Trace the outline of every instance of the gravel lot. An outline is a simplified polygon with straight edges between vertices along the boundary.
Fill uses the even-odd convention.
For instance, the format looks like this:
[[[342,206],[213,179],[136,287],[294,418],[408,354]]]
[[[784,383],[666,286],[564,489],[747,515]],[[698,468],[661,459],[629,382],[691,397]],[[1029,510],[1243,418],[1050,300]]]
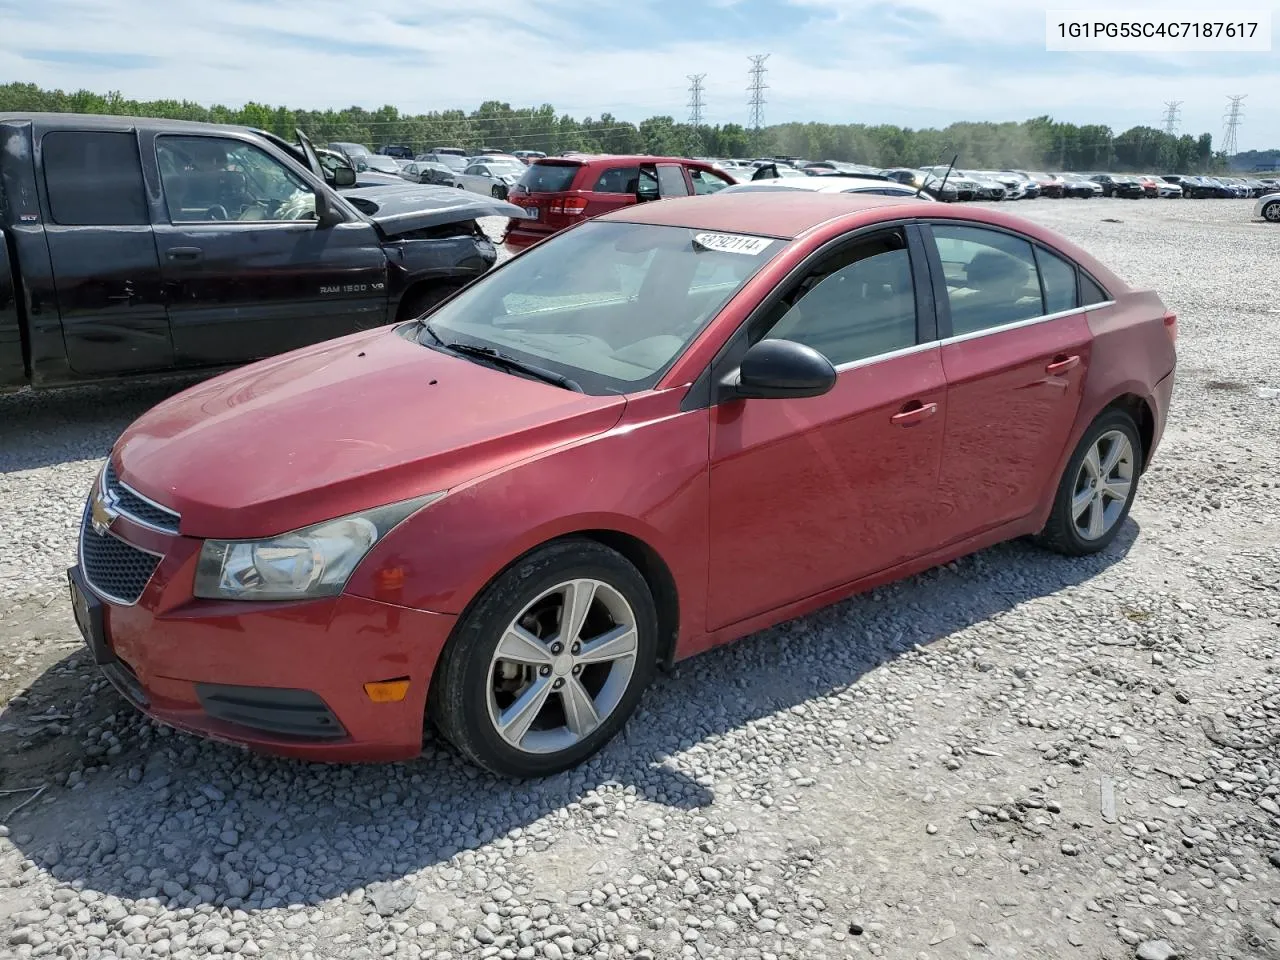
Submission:
[[[489,779],[430,744],[419,761],[387,767],[321,767],[255,757],[144,722],[90,669],[63,598],[62,569],[72,560],[75,519],[91,478],[117,432],[173,386],[0,397],[0,496],[8,535],[0,541],[0,824],[0,956],[402,958],[800,957],[1280,958],[1280,331],[1280,228],[1249,221],[1249,201],[1041,201],[1010,207],[1082,242],[1133,282],[1156,287],[1181,317],[1179,385],[1165,442],[1121,537],[1105,556],[1072,562],[1018,543],[999,547],[684,663],[650,690],[625,737],[580,771],[518,787]]]

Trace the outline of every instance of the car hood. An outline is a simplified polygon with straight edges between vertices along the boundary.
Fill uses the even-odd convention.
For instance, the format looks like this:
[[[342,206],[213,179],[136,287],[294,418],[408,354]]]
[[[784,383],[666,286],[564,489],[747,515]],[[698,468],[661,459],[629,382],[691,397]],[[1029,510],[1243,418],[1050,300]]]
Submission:
[[[524,209],[513,204],[454,188],[402,181],[401,182],[342,190],[342,197],[375,222],[387,236],[395,236],[419,229],[490,216],[524,218],[528,216]]]
[[[618,423],[627,403],[622,396],[590,396],[504,372],[422,346],[386,327],[356,334],[243,367],[197,385],[157,405],[127,428],[111,453],[120,478],[143,495],[180,513],[182,535],[205,538],[250,539],[273,535],[368,508],[450,488],[517,461],[606,431]]]

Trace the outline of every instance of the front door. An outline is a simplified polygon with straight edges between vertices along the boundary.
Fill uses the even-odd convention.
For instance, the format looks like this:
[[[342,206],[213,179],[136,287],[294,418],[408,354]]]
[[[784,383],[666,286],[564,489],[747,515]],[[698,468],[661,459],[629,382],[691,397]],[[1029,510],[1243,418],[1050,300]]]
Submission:
[[[945,384],[939,348],[932,341],[932,301],[927,291],[917,300],[915,286],[926,274],[919,254],[913,264],[903,229],[891,229],[851,241],[799,277],[760,326],[762,336],[793,340],[814,347],[838,367],[838,383],[829,394],[809,399],[732,401],[714,407],[711,416],[709,629],[714,630],[863,577],[925,553],[932,545],[932,521],[943,435]]]
[[[41,162],[49,208],[45,226],[68,363],[77,374],[106,376],[168,368],[173,364],[173,352],[161,283],[161,272],[147,203],[136,133],[131,131],[92,131],[56,130],[41,137]]]
[[[1075,266],[1021,236],[987,228],[935,223],[930,230],[946,289],[939,297],[939,327],[949,397],[939,492],[946,540],[953,541],[1026,516],[1039,504],[1048,486],[1059,479],[1053,474],[1076,417],[1090,356],[1091,334],[1084,311],[1079,309]]]
[[[273,355],[385,322],[387,305],[385,257],[372,224],[356,220],[321,227],[315,219],[315,189],[288,165],[253,144],[230,137],[157,135],[153,142],[169,222],[157,224],[156,232],[175,352],[179,363],[199,365],[237,363]]]

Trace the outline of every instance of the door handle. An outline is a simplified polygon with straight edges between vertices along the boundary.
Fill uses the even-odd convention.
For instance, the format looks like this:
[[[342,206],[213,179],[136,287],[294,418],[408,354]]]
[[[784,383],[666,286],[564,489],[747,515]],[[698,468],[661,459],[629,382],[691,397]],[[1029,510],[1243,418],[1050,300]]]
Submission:
[[[167,258],[171,260],[180,260],[187,261],[198,260],[202,256],[202,252],[201,248],[195,247],[172,247],[167,252]]]
[[[1053,375],[1057,375],[1065,373],[1073,369],[1080,364],[1081,357],[1076,355],[1062,357],[1062,356],[1056,358],[1046,366],[1046,373]]]
[[[908,426],[916,424],[932,416],[937,412],[938,404],[933,402],[926,404],[922,404],[918,401],[913,401],[896,414],[891,417],[891,422],[896,425],[903,426]]]

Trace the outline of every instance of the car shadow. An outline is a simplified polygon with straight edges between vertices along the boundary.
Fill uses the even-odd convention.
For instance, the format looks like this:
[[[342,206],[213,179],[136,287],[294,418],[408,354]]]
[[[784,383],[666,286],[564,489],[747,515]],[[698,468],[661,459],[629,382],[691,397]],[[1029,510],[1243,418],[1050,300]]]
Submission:
[[[105,763],[98,771],[70,773],[72,786],[51,786],[48,795],[9,821],[11,844],[62,882],[133,900],[157,897],[178,909],[204,904],[249,910],[313,904],[383,881],[406,877],[496,839],[507,838],[494,855],[519,855],[544,848],[546,828],[566,806],[615,806],[634,797],[668,809],[703,810],[716,801],[714,778],[690,775],[675,756],[760,719],[851,687],[876,667],[1017,606],[1087,581],[1124,558],[1138,537],[1138,524],[1130,518],[1113,544],[1100,555],[1070,560],[1022,542],[1007,543],[783,624],[683,662],[656,681],[622,735],[581,767],[543,780],[514,783],[478,771],[429,736],[421,759],[387,766],[331,766],[270,758],[165,730],[138,716],[101,678],[81,649],[51,665],[0,717],[0,790],[35,785],[51,771]],[[655,814],[636,812],[637,823],[614,817],[609,825],[625,831]],[[23,797],[0,795],[0,820]],[[53,715],[53,734],[39,734],[45,715]],[[594,833],[582,831],[581,843],[594,843]],[[583,875],[576,888],[590,889],[592,881]],[[65,637],[75,630],[66,616]]]
[[[185,374],[144,382],[92,385],[44,391],[24,391],[0,395],[0,474],[33,469],[64,463],[106,457],[119,434],[142,414],[163,400],[205,378],[208,374]]]

